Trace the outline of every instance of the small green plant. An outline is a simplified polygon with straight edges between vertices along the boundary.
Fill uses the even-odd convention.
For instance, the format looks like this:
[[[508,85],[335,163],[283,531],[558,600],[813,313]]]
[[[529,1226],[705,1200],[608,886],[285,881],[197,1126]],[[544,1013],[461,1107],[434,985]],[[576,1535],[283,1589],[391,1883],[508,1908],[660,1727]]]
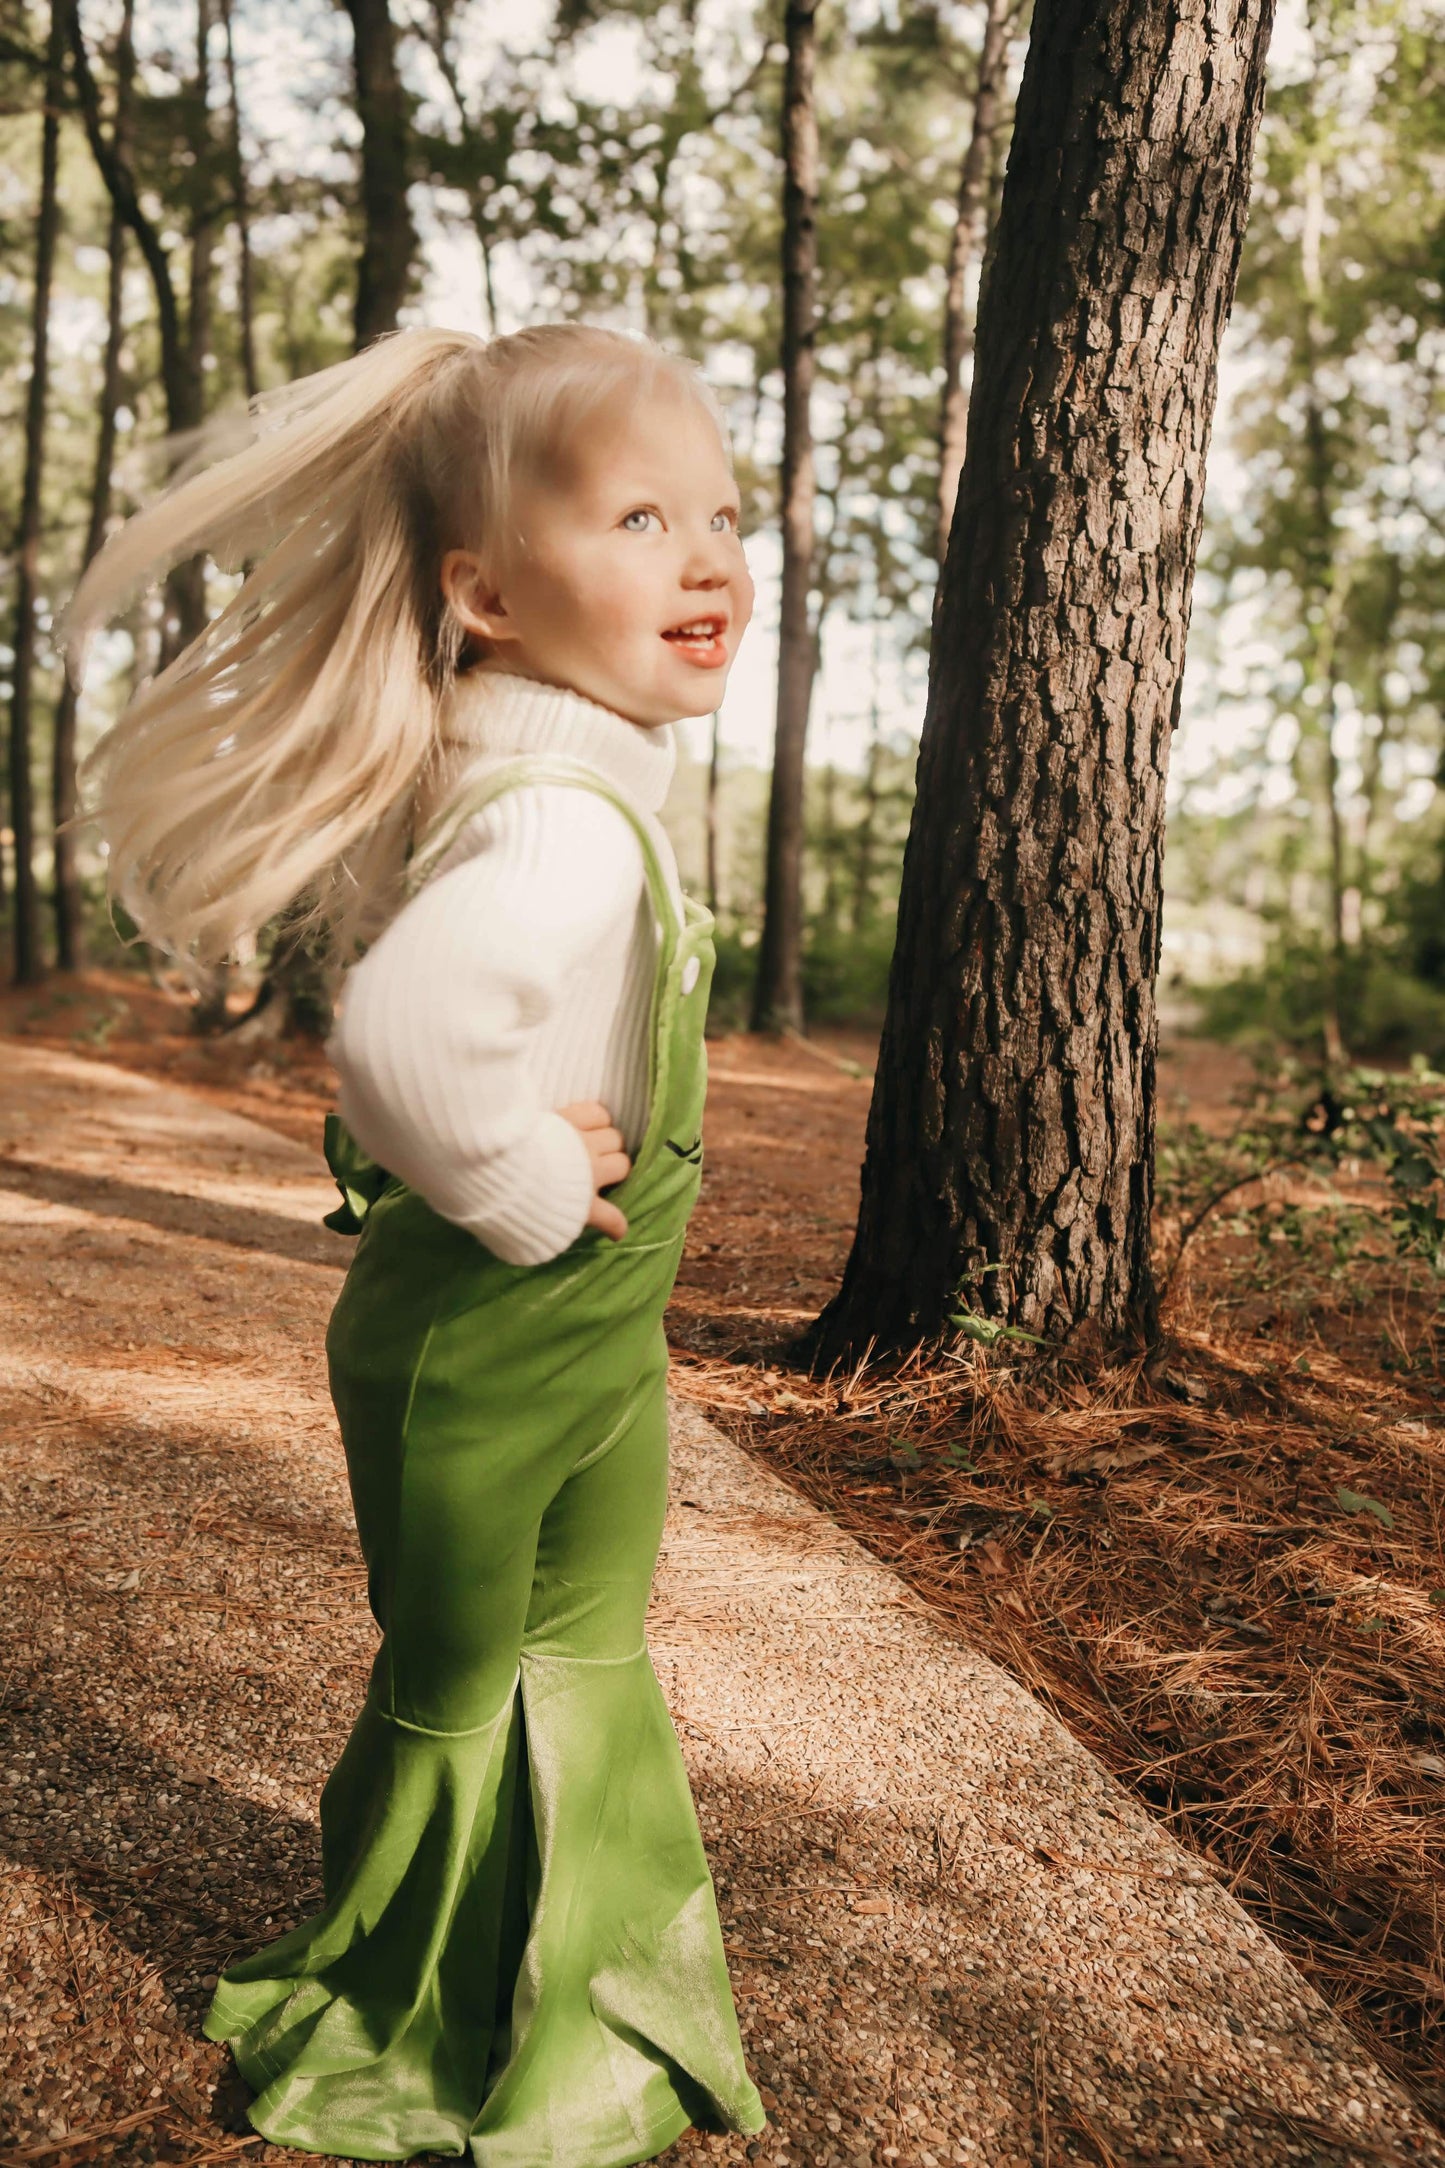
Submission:
[[[100,1049],[104,1048],[127,1015],[127,1007],[123,1001],[116,1000],[111,1003],[108,1009],[72,1035],[74,1041]]]
[[[1375,1518],[1385,1529],[1394,1529],[1394,1518],[1389,1509],[1379,1501],[1369,1496],[1345,1487],[1338,1487],[1334,1495],[1341,1510],[1351,1514],[1367,1513]]]
[[[1300,1259],[1317,1258],[1336,1279],[1347,1276],[1362,1257],[1388,1252],[1424,1262],[1431,1272],[1445,1279],[1445,1076],[1420,1063],[1404,1074],[1355,1067],[1322,1083],[1295,1060],[1260,1069],[1232,1136],[1211,1139],[1195,1125],[1181,1131],[1160,1151],[1158,1194],[1160,1209],[1180,1219],[1175,1261],[1199,1227],[1222,1205],[1263,1177],[1292,1169],[1327,1183],[1332,1195],[1323,1203],[1272,1200],[1235,1207],[1226,1224],[1233,1233],[1251,1234],[1264,1252],[1284,1246]],[[1376,1193],[1342,1195],[1336,1184],[1374,1175]]]
[[[949,1321],[962,1335],[984,1346],[991,1347],[1006,1341],[1021,1342],[1040,1347],[1045,1343],[1040,1337],[1003,1321],[985,1317],[971,1311],[951,1313]]]

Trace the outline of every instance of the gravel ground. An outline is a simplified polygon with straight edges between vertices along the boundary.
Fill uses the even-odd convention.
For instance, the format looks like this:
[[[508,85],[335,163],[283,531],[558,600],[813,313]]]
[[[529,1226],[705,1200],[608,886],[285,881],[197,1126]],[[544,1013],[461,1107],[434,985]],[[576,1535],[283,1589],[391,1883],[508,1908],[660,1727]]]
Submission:
[[[315,1157],[269,1132],[122,1071],[12,1044],[0,1050],[0,1369],[3,1585],[0,1916],[1,2162],[296,2160],[245,2133],[225,2055],[196,2037],[196,2017],[225,1958],[313,1909],[319,1889],[315,1799],[358,1705],[372,1640],[323,1373],[322,1333],[346,1251],[315,1222],[335,1196]],[[1214,1880],[1167,1839],[1064,1731],[999,1670],[947,1638],[894,1576],[684,1407],[676,1410],[674,1499],[653,1610],[652,1649],[683,1740],[712,1857],[746,2042],[773,2124],[758,2140],[685,2137],[667,2161],[944,2164],[1440,2162],[1445,2147]]]

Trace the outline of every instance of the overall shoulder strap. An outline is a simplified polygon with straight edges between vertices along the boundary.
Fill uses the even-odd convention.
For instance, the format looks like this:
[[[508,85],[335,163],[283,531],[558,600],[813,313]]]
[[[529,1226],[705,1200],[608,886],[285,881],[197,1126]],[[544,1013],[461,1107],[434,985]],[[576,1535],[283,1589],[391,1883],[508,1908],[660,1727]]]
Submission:
[[[663,931],[664,945],[669,948],[678,928],[676,910],[654,841],[643,819],[620,791],[594,770],[562,755],[522,755],[465,786],[420,837],[407,868],[407,894],[415,894],[437,867],[470,819],[509,790],[540,784],[556,784],[585,789],[609,800],[626,818],[639,838],[653,910]]]

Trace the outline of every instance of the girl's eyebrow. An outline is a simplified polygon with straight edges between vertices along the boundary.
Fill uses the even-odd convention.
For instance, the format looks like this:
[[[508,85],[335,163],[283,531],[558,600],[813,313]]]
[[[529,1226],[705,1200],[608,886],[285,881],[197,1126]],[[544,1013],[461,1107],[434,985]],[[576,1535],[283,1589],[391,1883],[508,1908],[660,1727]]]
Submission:
[[[644,489],[632,494],[623,491],[615,492],[615,500],[624,510],[637,509],[653,510],[663,517],[665,510],[662,493],[655,490],[652,494]],[[727,511],[740,518],[741,512],[741,496],[739,491],[733,490],[714,506],[714,513],[718,510]]]

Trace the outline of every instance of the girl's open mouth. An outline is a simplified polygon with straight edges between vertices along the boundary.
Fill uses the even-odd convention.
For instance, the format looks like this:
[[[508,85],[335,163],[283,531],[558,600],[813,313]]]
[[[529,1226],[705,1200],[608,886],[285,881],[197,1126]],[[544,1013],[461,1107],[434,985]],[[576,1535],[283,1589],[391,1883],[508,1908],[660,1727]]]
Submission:
[[[726,661],[725,620],[713,618],[699,618],[665,632],[661,636],[690,661],[704,668],[721,667]]]

